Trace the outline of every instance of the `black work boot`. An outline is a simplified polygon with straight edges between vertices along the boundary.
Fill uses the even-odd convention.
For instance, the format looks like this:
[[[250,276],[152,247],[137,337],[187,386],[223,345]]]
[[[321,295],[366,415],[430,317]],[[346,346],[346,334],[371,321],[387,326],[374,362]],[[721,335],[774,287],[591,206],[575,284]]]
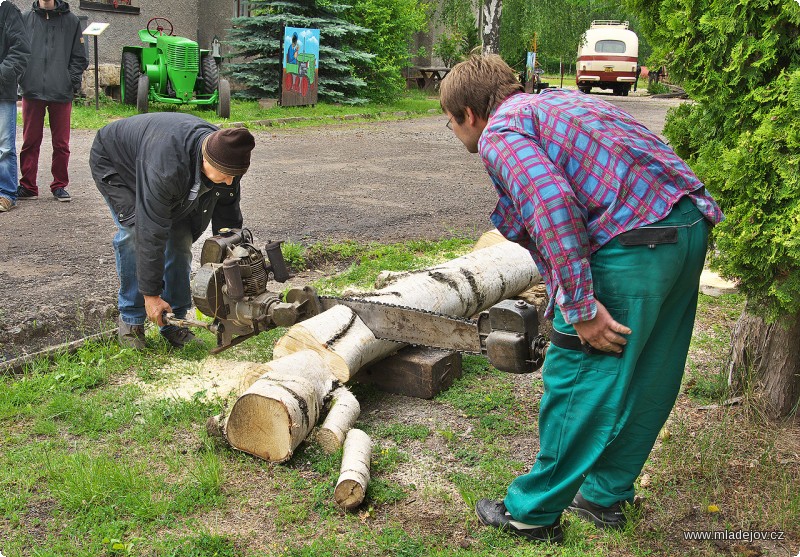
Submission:
[[[169,327],[161,331],[162,336],[165,338],[172,347],[180,349],[188,345],[195,347],[205,347],[205,344],[199,339],[186,327]]]
[[[606,507],[597,505],[585,499],[580,492],[577,493],[568,509],[581,517],[594,523],[598,528],[605,529],[622,529],[625,525],[626,519],[622,509],[622,502],[618,502]]]
[[[550,525],[530,525],[514,520],[506,508],[503,502],[486,499],[480,499],[476,505],[476,514],[481,523],[488,526],[492,526],[532,541],[559,543],[563,541],[563,530],[560,524],[560,519]]]
[[[130,348],[136,350],[141,350],[145,349],[146,345],[145,329],[143,324],[139,325],[131,325],[123,322],[121,316],[118,319],[118,343],[124,348]]]

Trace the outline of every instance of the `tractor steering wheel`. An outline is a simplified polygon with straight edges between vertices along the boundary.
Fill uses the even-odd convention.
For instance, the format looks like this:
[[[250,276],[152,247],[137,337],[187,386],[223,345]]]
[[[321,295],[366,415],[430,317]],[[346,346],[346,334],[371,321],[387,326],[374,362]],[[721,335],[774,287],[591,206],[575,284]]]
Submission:
[[[147,31],[152,37],[157,38],[157,36],[162,35],[173,36],[174,26],[168,19],[160,17],[154,17],[147,22]],[[165,33],[165,25],[169,27],[169,31]]]

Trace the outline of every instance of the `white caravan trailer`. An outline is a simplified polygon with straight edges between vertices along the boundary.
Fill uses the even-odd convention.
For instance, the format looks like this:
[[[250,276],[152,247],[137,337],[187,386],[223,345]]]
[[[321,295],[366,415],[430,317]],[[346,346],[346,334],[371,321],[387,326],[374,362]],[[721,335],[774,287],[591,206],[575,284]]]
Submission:
[[[638,37],[633,31],[629,30],[627,21],[595,20],[585,33],[579,46],[576,70],[576,80],[579,90],[588,94],[592,88],[611,89],[615,95],[627,95],[637,78],[638,52]]]

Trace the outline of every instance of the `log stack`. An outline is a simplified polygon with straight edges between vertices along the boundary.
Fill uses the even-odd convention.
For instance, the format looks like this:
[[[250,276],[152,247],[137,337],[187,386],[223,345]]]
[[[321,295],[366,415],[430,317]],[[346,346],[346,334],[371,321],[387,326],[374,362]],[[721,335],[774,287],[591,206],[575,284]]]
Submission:
[[[344,306],[338,306],[291,327],[275,346],[273,362],[264,365],[264,372],[234,403],[227,418],[218,421],[224,438],[235,448],[273,462],[282,462],[290,458],[296,448],[309,434],[319,419],[325,403],[335,388],[350,381],[360,369],[399,350],[404,344],[377,339],[352,310]],[[540,280],[539,274],[527,250],[504,240],[431,268],[384,277],[385,283],[380,289],[360,296],[363,300],[372,300],[461,317],[470,317],[504,299],[518,295]]]

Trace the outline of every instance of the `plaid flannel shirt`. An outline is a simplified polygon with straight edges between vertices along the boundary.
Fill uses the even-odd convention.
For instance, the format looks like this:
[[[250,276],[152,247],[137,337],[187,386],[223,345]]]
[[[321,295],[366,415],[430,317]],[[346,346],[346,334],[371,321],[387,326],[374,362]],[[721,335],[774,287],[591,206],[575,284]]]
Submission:
[[[617,235],[664,219],[680,198],[687,195],[711,224],[717,224],[724,218],[719,207],[694,173],[664,142],[622,110],[600,99],[573,91],[552,88],[537,95],[518,93],[505,100],[490,117],[479,141],[479,152],[500,199],[490,219],[505,237],[529,249],[546,285],[550,300],[546,315],[552,317],[555,303],[559,306],[567,323],[573,323],[592,319],[596,313],[590,261],[590,256]]]

